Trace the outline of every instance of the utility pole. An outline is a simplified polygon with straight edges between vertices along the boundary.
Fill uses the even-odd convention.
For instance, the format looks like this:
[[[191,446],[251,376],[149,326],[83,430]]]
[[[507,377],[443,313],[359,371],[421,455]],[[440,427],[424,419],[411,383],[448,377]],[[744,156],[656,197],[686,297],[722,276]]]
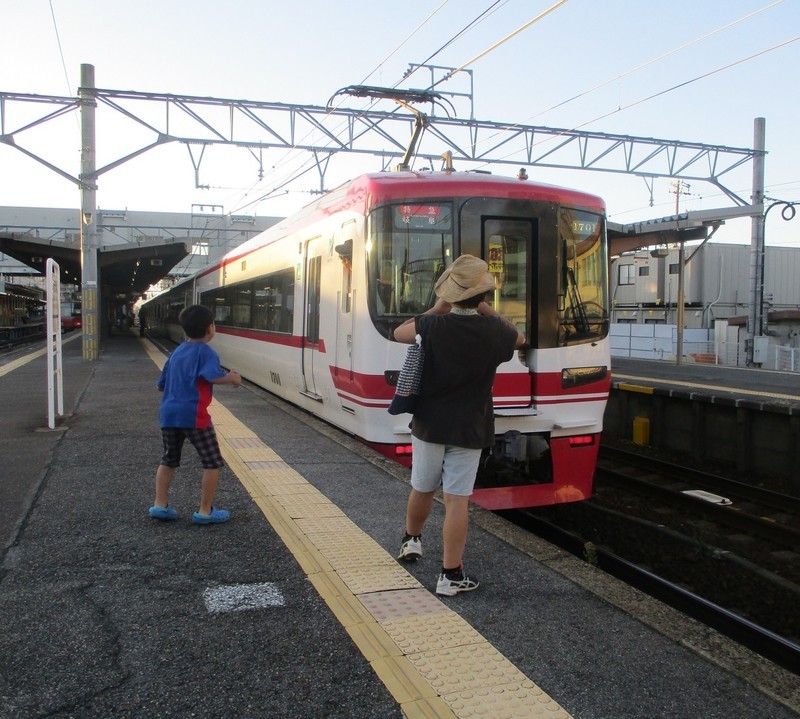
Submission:
[[[756,343],[764,334],[763,293],[765,245],[765,213],[752,216],[751,225],[750,299],[747,327],[746,350],[746,363],[749,368],[761,364],[757,362]],[[751,200],[753,205],[761,205],[764,201],[765,150],[765,118],[754,118],[754,147],[755,153],[753,159],[753,192]]]
[[[95,114],[96,108],[94,66],[89,64],[81,64],[81,86],[79,90],[79,99],[81,118],[81,172],[80,176],[81,214],[80,220],[81,234],[81,294],[83,323],[82,347],[84,360],[96,360],[99,355],[99,336],[100,332],[98,266],[96,175]]]
[[[676,350],[676,364],[682,364],[683,346],[684,312],[685,297],[684,286],[685,252],[685,244],[683,240],[679,240],[678,277],[677,308],[676,317],[677,333]],[[690,186],[684,181],[679,179],[671,184],[675,187],[676,201],[675,209],[676,221],[679,214],[680,194],[689,194]]]

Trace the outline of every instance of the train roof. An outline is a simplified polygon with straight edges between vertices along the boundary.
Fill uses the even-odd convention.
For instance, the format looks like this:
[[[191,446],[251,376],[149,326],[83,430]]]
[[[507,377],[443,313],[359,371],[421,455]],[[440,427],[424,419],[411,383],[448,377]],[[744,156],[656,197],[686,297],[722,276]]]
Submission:
[[[290,231],[296,230],[321,218],[337,212],[349,210],[359,214],[366,214],[373,205],[390,200],[406,201],[464,196],[487,197],[506,197],[514,199],[531,199],[568,205],[605,213],[605,203],[600,197],[581,191],[522,179],[475,172],[414,172],[410,171],[364,174],[346,182],[260,234],[232,250],[219,262],[217,266],[247,254],[284,236]],[[199,273],[204,274],[215,268],[209,267]]]

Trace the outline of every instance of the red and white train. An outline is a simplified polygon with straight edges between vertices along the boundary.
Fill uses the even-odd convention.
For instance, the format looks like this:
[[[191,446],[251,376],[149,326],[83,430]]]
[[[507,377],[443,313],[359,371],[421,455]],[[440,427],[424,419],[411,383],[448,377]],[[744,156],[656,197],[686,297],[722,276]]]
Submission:
[[[496,444],[485,452],[472,500],[489,509],[536,506],[581,500],[591,495],[602,422],[610,385],[610,355],[608,333],[607,250],[604,201],[594,195],[527,181],[475,173],[400,172],[363,175],[346,183],[146,304],[148,328],[182,340],[177,315],[185,305],[198,302],[213,309],[217,333],[213,343],[225,366],[236,368],[246,379],[307,410],[402,463],[411,464],[409,415],[391,416],[387,411],[407,347],[391,340],[394,327],[433,306],[435,281],[456,257],[465,252],[484,258],[498,281],[492,305],[525,333],[531,347],[498,368],[494,392]]]

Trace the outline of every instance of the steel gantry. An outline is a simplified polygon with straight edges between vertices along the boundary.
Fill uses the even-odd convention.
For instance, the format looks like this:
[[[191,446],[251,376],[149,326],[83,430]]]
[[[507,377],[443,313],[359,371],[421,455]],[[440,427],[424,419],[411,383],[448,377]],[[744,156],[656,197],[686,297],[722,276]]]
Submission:
[[[169,143],[180,143],[192,147],[228,145],[251,149],[305,150],[320,158],[344,152],[376,156],[382,159],[382,169],[388,168],[405,153],[417,116],[414,112],[320,106],[81,87],[81,98],[0,92],[0,140],[80,186],[83,181],[24,147],[20,140],[26,131],[80,107],[81,103],[93,101],[118,113],[153,133],[153,141],[95,170],[95,178],[146,152]],[[727,175],[759,154],[759,150],[691,142],[433,115],[425,115],[425,133],[414,156],[430,164],[441,162],[442,153],[451,152],[453,161],[474,166],[490,164],[588,170],[635,175],[647,178],[663,177],[708,182],[716,186],[738,206],[750,204],[723,183]],[[15,103],[39,103],[48,109],[37,119],[12,127],[11,106]],[[157,106],[159,120],[152,119],[152,107]],[[197,171],[202,158],[192,156]]]
[[[384,171],[409,154],[408,137],[413,137],[415,161],[431,169],[444,158],[446,170],[456,163],[477,169],[487,165],[508,165],[606,172],[639,176],[649,182],[658,177],[707,182],[723,191],[741,216],[750,215],[755,223],[763,223],[763,205],[754,198],[763,197],[763,185],[754,188],[752,204],[724,184],[734,170],[752,161],[757,167],[765,155],[763,140],[755,149],[475,119],[452,118],[440,96],[459,93],[432,93],[428,91],[395,90],[408,103],[390,95],[371,92],[384,89],[353,86],[337,93],[374,98],[368,109],[295,104],[95,88],[93,65],[82,65],[78,97],[67,97],[0,92],[0,142],[19,151],[77,185],[81,189],[83,290],[94,297],[97,276],[96,243],[91,217],[96,217],[97,178],[142,154],[170,143],[186,144],[195,170],[195,183],[200,188],[200,168],[205,148],[216,144],[248,148],[258,165],[259,177],[263,177],[262,149],[300,150],[313,154],[323,190],[324,174],[332,157],[345,152],[379,157]],[[27,132],[77,109],[81,112],[81,173],[77,176],[38,155],[23,144]],[[94,126],[97,109],[108,108],[153,134],[150,142],[100,167],[95,165]],[[19,105],[43,105],[42,114],[16,123],[13,111]],[[86,331],[84,357],[96,358],[96,337]],[[375,102],[393,98],[399,106],[390,111],[374,109]],[[430,115],[410,109],[409,102],[429,103]],[[84,311],[96,312],[96,306],[84,301]],[[756,316],[748,334],[759,331]],[[445,109],[445,116],[436,116],[436,110]]]

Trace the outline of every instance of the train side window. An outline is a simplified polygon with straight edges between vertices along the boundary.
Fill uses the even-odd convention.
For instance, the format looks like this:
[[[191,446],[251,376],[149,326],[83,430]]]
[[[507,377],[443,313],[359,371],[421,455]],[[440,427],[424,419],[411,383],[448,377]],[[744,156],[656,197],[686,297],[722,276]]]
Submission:
[[[352,290],[352,273],[353,243],[353,239],[348,239],[344,242],[335,246],[334,250],[338,255],[342,265],[341,298],[341,311],[348,314],[351,310]],[[352,222],[347,224],[353,224]]]
[[[251,326],[251,311],[253,292],[252,283],[248,282],[239,284],[234,286],[233,303],[233,325],[237,327],[242,327],[246,328]]]
[[[293,326],[294,271],[290,269],[273,273],[253,281],[253,293],[254,297],[252,323],[252,328],[274,332],[291,333]]]
[[[609,327],[607,284],[607,252],[604,221],[601,215],[568,208],[561,208],[559,215],[560,261],[561,265],[559,300],[559,345],[594,341],[607,336]]]

